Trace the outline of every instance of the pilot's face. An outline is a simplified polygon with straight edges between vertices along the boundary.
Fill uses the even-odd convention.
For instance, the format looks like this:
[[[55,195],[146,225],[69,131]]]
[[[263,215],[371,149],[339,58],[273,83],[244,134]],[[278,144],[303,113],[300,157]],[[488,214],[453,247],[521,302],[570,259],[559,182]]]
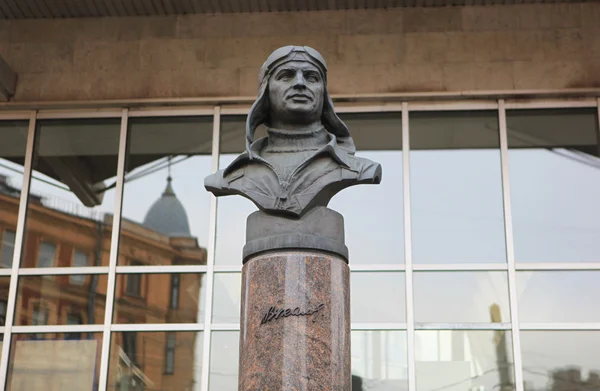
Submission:
[[[318,69],[312,63],[301,61],[292,61],[283,64],[274,71],[270,79],[268,91],[271,108],[271,115],[281,118],[300,119],[307,122],[312,122],[320,119],[323,108],[324,82]]]

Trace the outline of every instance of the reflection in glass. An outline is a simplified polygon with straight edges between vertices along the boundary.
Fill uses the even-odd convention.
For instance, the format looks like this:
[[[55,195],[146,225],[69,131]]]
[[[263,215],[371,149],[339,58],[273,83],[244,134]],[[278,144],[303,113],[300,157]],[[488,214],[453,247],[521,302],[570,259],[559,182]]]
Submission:
[[[7,391],[36,390],[63,390],[94,391],[98,389],[98,375],[100,371],[100,362],[102,339],[102,333],[82,333],[79,339],[72,339],[66,334],[13,334],[9,363],[7,386]]]
[[[231,196],[218,198],[215,261],[216,265],[242,265],[242,249],[245,243],[246,237],[246,217],[258,209],[250,200],[240,196]],[[222,155],[219,160],[219,166],[222,168],[227,167],[238,155]]]
[[[434,330],[415,331],[416,386],[418,391],[438,391],[442,390],[459,391],[465,390],[502,391],[514,390],[514,377],[511,333],[503,330],[491,331]]]
[[[205,306],[205,273],[162,274],[152,273],[130,273],[126,274],[117,274],[113,323],[203,323]],[[173,295],[177,298],[177,306],[173,305]],[[173,280],[178,280],[180,284],[173,284]]]
[[[108,390],[170,390],[177,391],[194,390],[201,382],[203,346],[203,332],[119,332],[112,335],[109,368]]]
[[[28,125],[27,121],[0,121],[0,133],[2,136],[2,141],[0,144],[0,267],[11,267],[13,254],[19,202],[23,178],[23,167],[26,145]]]
[[[404,243],[402,171],[402,133],[400,113],[362,113],[360,114],[340,114],[341,119],[346,123],[355,142],[357,151],[356,156],[363,157],[381,164],[383,168],[382,182],[378,185],[360,185],[346,189],[335,196],[329,204],[330,208],[339,212],[344,216],[346,241],[353,264],[396,264],[404,262]]]
[[[411,195],[413,258],[415,263],[506,262],[505,248],[498,121],[496,112],[481,111],[462,112],[416,112],[410,114],[411,159]]]
[[[516,110],[507,112],[507,130],[508,138],[512,213],[515,248],[516,262],[577,262],[600,261],[600,205],[598,201],[600,194],[600,170],[597,115],[596,109],[561,109],[557,110]]]
[[[600,332],[594,331],[521,331],[522,363],[523,367],[524,387],[526,391],[538,390],[543,391],[579,390],[594,391],[600,390]]]
[[[406,332],[402,331],[352,331],[351,337],[352,355],[351,359],[352,373],[352,391],[385,390],[408,390]]]
[[[232,323],[239,324],[240,316],[241,284],[241,273],[216,273],[214,276],[214,289],[213,306],[212,321],[215,323]]]
[[[416,272],[413,274],[414,282],[415,322],[446,322],[450,323],[473,322],[489,323],[510,322],[507,273],[503,272]]]
[[[212,332],[211,339],[211,357],[209,379],[209,391],[238,391],[238,373],[239,351],[239,332],[222,331]]]
[[[10,277],[0,277],[0,327],[5,325],[7,309],[8,295],[10,281]],[[0,340],[2,340],[1,335]]]
[[[130,130],[124,192],[119,264],[126,265],[132,260],[145,265],[206,265],[206,249],[208,241],[209,207],[210,197],[203,185],[203,178],[211,173],[212,131],[212,117],[160,117],[156,118],[135,118],[130,120]]]
[[[105,275],[77,275],[78,281],[74,284],[71,279],[76,275],[49,275],[47,276],[20,276],[18,281],[17,304],[14,320],[14,325],[54,325],[77,324],[100,324],[104,322],[105,299],[107,284],[107,279]],[[76,323],[74,319],[80,319]],[[80,285],[79,281],[84,281]]]
[[[596,271],[546,271],[524,272],[519,271],[517,275],[518,308],[521,322],[562,322],[566,323],[579,322],[600,322],[600,272]]]
[[[215,265],[241,265],[242,259],[242,249],[245,243],[246,216],[259,209],[252,202],[240,196],[232,196],[228,197],[219,197],[218,202],[216,233]],[[225,169],[241,153],[245,150],[245,128],[246,116],[225,116],[221,118],[219,169]],[[261,125],[255,133],[255,140],[266,135],[265,127]]]
[[[14,254],[14,250],[16,234],[15,232],[9,229],[5,229],[2,233],[2,240],[0,243],[1,248],[0,257],[0,263],[1,267],[8,268],[12,267],[12,263]]]
[[[405,301],[405,284],[404,273],[398,272],[351,272],[351,323],[401,323],[406,321]]]
[[[25,244],[21,267],[67,267],[73,265],[73,250],[77,248],[93,255],[90,266],[108,265],[108,255],[110,248],[110,230],[114,205],[114,185],[116,178],[120,123],[119,119],[80,119],[75,120],[45,120],[37,122],[37,134],[34,152],[33,169],[27,216]]]

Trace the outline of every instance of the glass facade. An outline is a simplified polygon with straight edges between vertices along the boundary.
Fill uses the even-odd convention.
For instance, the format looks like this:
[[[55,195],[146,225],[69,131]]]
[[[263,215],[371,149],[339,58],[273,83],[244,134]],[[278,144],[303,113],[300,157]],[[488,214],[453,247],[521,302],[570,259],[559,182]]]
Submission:
[[[376,106],[367,103],[337,104],[340,117],[348,124],[360,155],[383,164],[382,185],[350,188],[337,195],[328,206],[344,214],[351,269],[352,391],[523,391],[600,390],[600,157],[599,100],[582,98],[577,100],[488,100],[391,102]],[[0,382],[8,390],[237,391],[242,246],[245,234],[245,219],[256,207],[242,196],[216,199],[204,190],[203,177],[231,162],[244,148],[245,107],[223,106],[211,108],[143,108],[81,112],[4,113],[0,120],[0,319]]]

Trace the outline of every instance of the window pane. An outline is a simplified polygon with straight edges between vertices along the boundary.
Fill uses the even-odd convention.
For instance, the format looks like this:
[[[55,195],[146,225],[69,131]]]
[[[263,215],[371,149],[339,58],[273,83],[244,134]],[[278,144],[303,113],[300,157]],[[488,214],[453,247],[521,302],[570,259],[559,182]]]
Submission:
[[[356,156],[366,158],[381,164],[383,169],[382,183],[378,185],[361,185],[345,189],[333,198],[328,207],[339,212],[344,216],[346,241],[349,251],[351,264],[391,264],[404,263],[403,182],[402,131],[401,112],[364,114],[340,114],[341,119],[346,123],[355,142],[357,151]],[[369,205],[363,208],[359,205]]]
[[[238,385],[239,346],[239,332],[218,332],[212,332],[211,339],[211,356],[209,380],[209,391],[238,391]]]
[[[415,322],[422,322],[459,323],[466,322],[496,323],[505,322],[510,322],[507,276],[506,272],[414,272],[414,284]]]
[[[600,218],[600,162],[599,158],[597,113],[596,109],[564,109],[560,110],[516,110],[507,112],[507,130],[508,136],[512,213],[516,261],[521,262],[577,262],[600,261],[600,226],[598,222]]]
[[[71,267],[74,247],[94,255],[90,266],[108,265],[108,255],[110,248],[110,232],[112,217],[114,210],[114,185],[116,177],[120,124],[120,119],[80,119],[75,120],[42,120],[37,123],[37,133],[30,194],[28,204],[25,244],[21,267]],[[57,249],[54,259],[50,265],[48,258],[38,262],[41,242],[53,243]]]
[[[411,197],[413,257],[415,263],[506,262],[498,123],[497,113],[485,111],[461,112],[416,112],[410,114],[411,159]]]
[[[352,367],[352,391],[385,390],[408,390],[406,332],[402,331],[352,331],[351,337],[352,353],[351,363]]]
[[[0,255],[1,259],[1,266],[8,268],[12,267],[12,263],[13,259],[15,242],[16,232],[5,229],[2,236],[1,251]]]
[[[181,286],[179,307],[175,308],[170,307],[170,286],[172,274],[137,273],[117,274],[113,323],[204,323],[205,283],[206,273],[184,273],[180,275]]]
[[[247,216],[258,209],[252,202],[240,196],[232,196],[228,197],[222,197],[218,199],[215,265],[242,265],[242,249],[245,243],[246,221]],[[245,126],[246,116],[223,116],[221,122],[219,168],[224,169],[241,153],[245,150]],[[255,139],[266,136],[263,126],[256,130]]]
[[[596,331],[521,331],[522,360],[524,383],[524,390],[584,390],[597,391],[600,387],[600,381],[598,373],[600,360],[600,332]]]
[[[193,390],[201,381],[203,349],[203,332],[113,332],[111,340],[111,350],[109,368],[108,390],[126,390],[131,391],[146,390],[171,390],[176,391]],[[166,371],[169,359],[172,366],[171,371]],[[174,345],[169,348],[169,341],[175,341]]]
[[[519,313],[521,322],[562,322],[566,323],[581,322],[600,322],[600,303],[598,299],[600,295],[600,272],[596,271],[537,271],[535,272],[517,272],[517,286],[519,297]]]
[[[39,244],[39,246],[37,263],[37,267],[53,267],[55,263],[56,259],[56,245],[52,243],[47,242],[43,242]]]
[[[28,125],[28,121],[0,121],[0,133],[2,136],[2,141],[0,144],[0,235],[2,235],[0,246],[0,263],[1,267],[11,267],[14,248],[14,243],[21,189],[23,180],[23,166],[25,154]]]
[[[92,391],[98,389],[98,379],[102,340],[102,333],[85,333],[81,340],[67,339],[64,334],[40,334],[38,339],[32,339],[33,334],[13,334],[7,384],[7,391],[34,390],[60,390],[75,389],[79,391]]]
[[[415,332],[416,382],[418,391],[451,390],[514,390],[513,361],[511,333],[507,331],[474,331],[452,330],[423,330]]]
[[[20,276],[18,281],[17,304],[14,325],[64,325],[69,323],[73,316],[79,316],[82,324],[100,324],[104,322],[105,299],[107,284],[107,275],[83,275],[84,284],[70,284],[71,275],[53,275],[51,276]]]
[[[7,309],[8,294],[10,281],[10,277],[0,277],[0,327],[5,325]],[[0,337],[1,340],[1,334]]]
[[[130,125],[129,150],[124,191],[119,264],[127,264],[129,256],[134,256],[145,265],[206,265],[206,251],[208,236],[210,194],[204,189],[203,178],[211,173],[212,129],[212,117],[160,117],[156,118],[131,118]]]
[[[214,276],[214,291],[213,306],[212,321],[215,323],[230,323],[239,324],[240,318],[241,284],[241,273],[216,273]]]
[[[73,256],[73,267],[85,267],[90,266],[89,262],[90,254],[81,251],[76,249]],[[71,275],[70,280],[70,284],[80,285],[85,282],[85,275]]]
[[[394,272],[351,272],[351,323],[401,323],[406,321],[405,314],[405,284],[404,273]]]

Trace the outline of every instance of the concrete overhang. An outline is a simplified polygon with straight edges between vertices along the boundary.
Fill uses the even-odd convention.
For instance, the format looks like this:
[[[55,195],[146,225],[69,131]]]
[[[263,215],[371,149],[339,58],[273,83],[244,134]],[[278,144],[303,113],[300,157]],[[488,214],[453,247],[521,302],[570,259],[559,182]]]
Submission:
[[[439,7],[472,5],[496,5],[535,3],[568,3],[573,1],[567,0],[298,0],[292,1],[278,0],[127,0],[20,0],[16,1],[0,1],[0,19],[57,18],[69,18],[115,16],[123,17],[128,16],[173,15],[208,13],[278,12],[326,10],[366,9],[376,9],[406,7]],[[596,0],[578,0],[578,2],[591,2]]]

